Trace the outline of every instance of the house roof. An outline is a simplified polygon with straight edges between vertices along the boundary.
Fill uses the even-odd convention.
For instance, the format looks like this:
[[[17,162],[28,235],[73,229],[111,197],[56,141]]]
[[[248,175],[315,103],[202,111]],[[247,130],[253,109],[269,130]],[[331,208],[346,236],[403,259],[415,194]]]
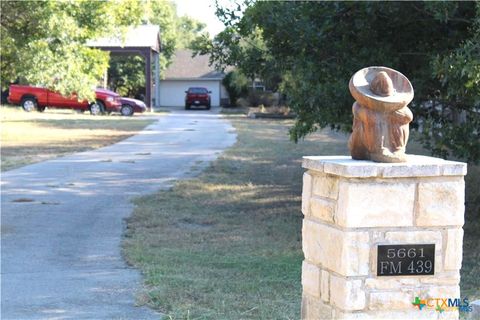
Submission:
[[[198,79],[202,80],[221,80],[226,75],[222,72],[217,70],[212,66],[209,65],[209,55],[198,55],[194,57],[192,50],[177,50],[172,62],[165,72],[164,80],[194,80]]]
[[[160,29],[158,25],[140,25],[136,27],[130,29],[126,32],[124,40],[122,37],[106,37],[93,40],[87,42],[87,45],[91,47],[135,47],[150,48],[155,51],[159,52],[161,48],[160,41]]]

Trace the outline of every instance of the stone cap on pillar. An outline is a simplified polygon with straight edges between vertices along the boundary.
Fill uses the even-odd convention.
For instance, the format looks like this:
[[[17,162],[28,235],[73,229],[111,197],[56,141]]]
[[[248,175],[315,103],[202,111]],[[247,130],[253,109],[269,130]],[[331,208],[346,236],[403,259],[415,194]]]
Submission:
[[[323,173],[328,174],[346,177],[368,178],[375,177],[381,178],[414,177],[457,176],[464,176],[467,172],[467,167],[466,163],[446,160],[432,157],[415,155],[407,155],[407,162],[397,163],[381,163],[365,160],[354,160],[349,156],[307,156],[303,157],[302,167],[311,170]]]

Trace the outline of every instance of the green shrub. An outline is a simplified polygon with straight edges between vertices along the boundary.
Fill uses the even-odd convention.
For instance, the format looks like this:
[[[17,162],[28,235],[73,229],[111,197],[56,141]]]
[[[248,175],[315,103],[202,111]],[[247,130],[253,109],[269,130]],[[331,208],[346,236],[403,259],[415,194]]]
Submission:
[[[235,107],[237,99],[248,94],[248,79],[243,74],[238,71],[230,71],[225,77],[222,81],[222,83],[225,87],[229,95],[230,99],[230,105]]]
[[[253,107],[257,107],[261,105],[265,107],[270,107],[274,105],[276,100],[273,93],[260,91],[251,90],[248,95],[247,100],[250,106]]]

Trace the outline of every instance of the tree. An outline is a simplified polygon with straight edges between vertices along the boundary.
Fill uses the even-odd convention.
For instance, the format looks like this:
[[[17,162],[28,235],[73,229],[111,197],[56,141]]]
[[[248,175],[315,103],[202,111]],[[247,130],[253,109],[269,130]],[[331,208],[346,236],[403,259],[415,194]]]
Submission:
[[[131,97],[135,97],[144,93],[145,85],[145,62],[143,57],[137,55],[129,56],[122,55],[120,56],[112,56],[110,59],[110,65],[108,73],[108,87],[122,96]]]
[[[234,105],[236,104],[236,101],[239,97],[248,93],[248,79],[241,73],[237,71],[229,71],[226,75],[222,81],[222,83],[227,91],[229,95],[231,104]]]
[[[73,1],[63,2],[50,0],[32,2],[28,1],[0,1],[1,63],[1,72],[2,86],[20,78],[33,85],[42,85],[66,95],[76,92],[80,99],[86,98],[91,101],[95,98],[93,89],[103,75],[108,65],[108,54],[96,49],[85,47],[86,40],[108,35],[116,34],[120,37],[127,26],[140,22],[143,10],[139,2],[135,0],[117,1]]]
[[[268,84],[268,87],[276,89],[279,85],[280,79],[277,66],[277,62],[269,52],[264,41],[261,29],[256,28],[248,34],[241,37],[234,27],[227,27],[224,31],[217,35],[213,41],[207,36],[201,36],[196,38],[191,47],[195,52],[193,53],[202,55],[206,54],[210,54],[210,63],[214,65],[219,70],[224,70],[230,66],[234,66],[252,81],[258,77]]]
[[[147,22],[151,24],[158,25],[160,28],[162,47],[162,53],[160,56],[160,67],[162,71],[166,69],[171,62],[174,55],[177,43],[176,22],[177,18],[175,5],[170,1],[164,1],[156,0],[150,1],[146,0],[146,4],[149,11],[147,15]]]
[[[197,37],[204,36],[208,37],[208,33],[205,30],[206,25],[193,18],[186,16],[178,17],[176,13],[176,8],[173,2],[169,1],[156,0],[146,2],[148,9],[147,19],[148,23],[160,25],[162,46],[161,65],[162,70],[165,70],[171,62],[176,50],[181,49],[189,48],[191,44]]]
[[[177,37],[176,49],[186,49],[190,48],[197,38],[203,36],[209,37],[208,32],[204,29],[206,28],[206,24],[188,16],[182,16],[177,19],[177,25],[176,29]]]
[[[480,3],[476,2],[246,2],[242,5],[235,6],[231,9],[219,8],[216,13],[228,28],[212,41],[201,44],[199,52],[212,54],[214,62],[221,64],[234,62],[240,65],[252,58],[257,61],[275,61],[267,68],[259,68],[281,77],[282,81],[280,88],[287,96],[290,106],[297,114],[296,124],[289,134],[296,141],[326,125],[337,129],[350,130],[352,121],[351,108],[353,101],[348,89],[349,79],[355,71],[367,66],[384,65],[402,71],[412,82],[416,93],[412,106],[416,120],[412,127],[422,131],[424,144],[435,153],[445,157],[453,155],[464,157],[471,161],[480,161],[479,146],[479,67],[478,31]],[[264,44],[260,51],[252,54],[245,50],[238,50],[243,40],[247,40],[255,33],[261,33]],[[238,14],[242,7],[243,14]]]
[[[431,108],[428,117],[424,117],[424,125],[427,129],[422,131],[422,141],[436,154],[446,157],[451,153],[459,157],[478,162],[480,158],[480,145],[479,138],[480,118],[479,114],[480,110],[480,4],[477,4],[473,35],[470,39],[466,39],[459,47],[444,54],[436,56],[432,64],[434,75],[441,85],[435,100],[436,108]],[[441,130],[434,130],[437,125],[441,123]]]

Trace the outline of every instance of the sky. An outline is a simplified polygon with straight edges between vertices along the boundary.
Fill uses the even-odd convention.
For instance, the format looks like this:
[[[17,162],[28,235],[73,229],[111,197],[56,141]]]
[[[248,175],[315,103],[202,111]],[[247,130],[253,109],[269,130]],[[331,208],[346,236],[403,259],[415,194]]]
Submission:
[[[207,26],[207,30],[212,37],[221,32],[224,28],[223,23],[219,21],[215,14],[215,0],[173,0],[177,7],[177,15],[180,16],[186,15],[196,19],[206,24]]]

